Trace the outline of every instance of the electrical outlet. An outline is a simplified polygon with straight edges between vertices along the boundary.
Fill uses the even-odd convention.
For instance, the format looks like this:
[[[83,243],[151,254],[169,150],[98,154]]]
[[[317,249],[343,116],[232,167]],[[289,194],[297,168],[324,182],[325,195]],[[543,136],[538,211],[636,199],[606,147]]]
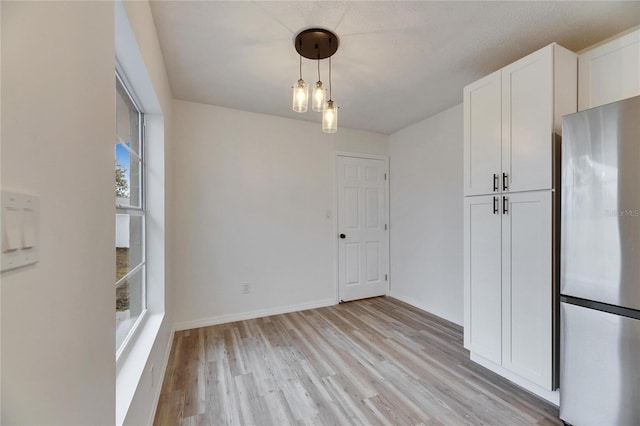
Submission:
[[[242,288],[241,286],[242,292],[242,294],[248,294],[251,292],[250,283],[246,282],[244,283],[242,283]]]

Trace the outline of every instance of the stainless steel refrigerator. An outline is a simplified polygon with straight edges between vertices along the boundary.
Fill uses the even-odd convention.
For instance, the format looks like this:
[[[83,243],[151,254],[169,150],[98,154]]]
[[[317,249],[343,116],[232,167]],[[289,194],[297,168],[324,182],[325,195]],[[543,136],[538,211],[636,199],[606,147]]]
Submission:
[[[560,281],[560,419],[573,425],[640,425],[640,96],[566,116],[563,120]]]

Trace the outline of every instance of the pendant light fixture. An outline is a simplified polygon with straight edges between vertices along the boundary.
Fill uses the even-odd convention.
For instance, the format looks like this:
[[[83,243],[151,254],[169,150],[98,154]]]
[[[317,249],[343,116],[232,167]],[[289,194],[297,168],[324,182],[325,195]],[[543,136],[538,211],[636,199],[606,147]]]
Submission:
[[[325,101],[325,91],[322,85],[322,82],[320,78],[320,60],[317,60],[318,70],[318,81],[316,82],[316,86],[313,92],[312,97],[312,111],[322,112],[324,107]]]
[[[300,77],[296,84],[293,88],[293,110],[297,112],[302,113],[306,112],[308,108],[308,86],[302,78],[302,58],[300,55]]]
[[[337,130],[338,110],[337,106],[332,99],[332,95],[331,90],[332,86],[331,77],[331,58],[329,58],[329,100],[325,103],[323,111],[323,115],[322,128],[323,132],[330,133],[335,133]]]
[[[317,61],[318,76],[318,80],[312,93],[312,111],[322,112],[322,130],[328,133],[333,133],[337,131],[337,117],[338,107],[331,98],[331,56],[337,51],[339,43],[337,36],[333,32],[320,28],[312,28],[301,31],[296,37],[294,44],[300,58],[300,73],[298,82],[293,88],[293,110],[297,112],[306,112],[308,107],[308,87],[302,78],[302,57]],[[323,86],[320,76],[320,61],[329,57],[329,101],[326,101],[326,91]]]

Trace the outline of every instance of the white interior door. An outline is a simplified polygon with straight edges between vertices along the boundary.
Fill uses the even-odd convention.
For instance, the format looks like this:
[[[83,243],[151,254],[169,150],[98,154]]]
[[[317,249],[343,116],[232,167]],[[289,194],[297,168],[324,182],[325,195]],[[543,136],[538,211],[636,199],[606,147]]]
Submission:
[[[386,193],[386,165],[384,160],[343,156],[337,156],[337,172],[338,198],[337,207],[339,300],[346,301],[385,295],[388,288],[388,237],[386,217],[387,206]]]

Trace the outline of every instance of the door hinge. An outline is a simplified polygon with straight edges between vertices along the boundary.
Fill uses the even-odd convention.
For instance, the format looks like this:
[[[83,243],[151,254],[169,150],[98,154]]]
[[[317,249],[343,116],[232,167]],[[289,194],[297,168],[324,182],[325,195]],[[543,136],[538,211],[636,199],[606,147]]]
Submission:
[[[384,173],[384,179],[386,182],[387,178],[387,173]]]
[[[387,228],[388,230],[388,226],[386,223],[384,227],[386,232]]]
[[[385,274],[385,281],[388,281],[388,274]]]

